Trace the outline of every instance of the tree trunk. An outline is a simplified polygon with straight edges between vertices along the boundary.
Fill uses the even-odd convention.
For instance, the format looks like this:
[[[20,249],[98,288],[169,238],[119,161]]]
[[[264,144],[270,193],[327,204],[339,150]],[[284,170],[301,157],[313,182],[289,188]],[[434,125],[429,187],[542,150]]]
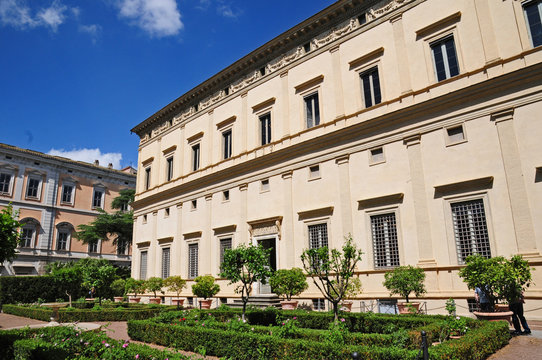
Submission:
[[[69,306],[71,309],[72,305],[72,298],[71,294],[70,294],[66,291],[67,296],[68,294],[69,300]]]
[[[338,311],[339,309],[338,302],[333,302],[332,305],[333,303],[334,318],[334,322],[337,323],[338,321]]]
[[[246,305],[248,301],[248,297],[246,298],[244,297],[242,298],[243,302],[242,316],[243,324],[245,321],[245,315],[246,309]]]

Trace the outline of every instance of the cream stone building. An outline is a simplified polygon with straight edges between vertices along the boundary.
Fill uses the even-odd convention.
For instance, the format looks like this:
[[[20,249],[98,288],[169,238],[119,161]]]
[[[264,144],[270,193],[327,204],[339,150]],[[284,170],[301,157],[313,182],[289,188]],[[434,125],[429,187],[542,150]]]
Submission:
[[[19,220],[24,224],[21,230],[22,241],[18,250],[19,254],[14,261],[0,264],[0,275],[34,275],[43,274],[48,263],[55,261],[69,261],[88,257],[103,258],[122,266],[131,266],[131,244],[119,244],[115,247],[110,240],[87,245],[76,239],[73,235],[79,225],[90,223],[98,214],[97,208],[112,212],[111,203],[121,190],[135,187],[136,179],[133,168],[129,167],[122,170],[114,170],[111,165],[107,167],[67,159],[0,143],[0,210],[11,203],[19,213]]]
[[[363,293],[358,296],[357,309],[390,296],[382,284],[384,273],[395,266],[411,264],[423,267],[427,273],[425,302],[429,313],[443,313],[445,299],[456,298],[460,312],[467,313],[467,300],[474,297],[457,275],[467,255],[474,253],[490,256],[521,254],[532,263],[535,283],[526,293],[527,317],[542,319],[542,154],[539,147],[542,136],[542,1],[498,0],[395,0],[379,1],[341,0],[268,42],[183,95],[132,129],[140,138],[132,274],[136,278],[177,275],[190,279],[202,274],[218,275],[223,250],[244,243],[259,243],[272,249],[272,268],[302,267],[300,256],[304,249],[325,245],[340,247],[348,233],[365,253],[356,273],[363,281]],[[321,308],[320,292],[313,286],[299,297]],[[217,297],[230,300],[237,296],[227,282],[219,279],[221,290]],[[270,292],[269,286],[255,286],[256,295]],[[183,295],[190,297],[190,285]]]

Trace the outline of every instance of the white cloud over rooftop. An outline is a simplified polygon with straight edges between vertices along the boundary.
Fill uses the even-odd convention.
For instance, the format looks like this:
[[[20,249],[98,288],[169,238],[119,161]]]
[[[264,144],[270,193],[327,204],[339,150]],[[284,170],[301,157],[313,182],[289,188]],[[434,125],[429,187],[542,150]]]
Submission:
[[[161,37],[177,35],[183,27],[181,20],[181,15],[179,11],[175,0],[119,0],[118,4],[120,16],[129,20],[134,25],[139,27],[145,31],[150,35],[156,37]]]
[[[47,154],[55,156],[59,156],[67,158],[72,160],[81,161],[89,163],[94,163],[95,160],[98,160],[101,166],[106,166],[110,163],[112,164],[114,169],[121,169],[120,163],[122,159],[122,153],[102,153],[99,148],[93,149],[85,149],[87,148],[79,149],[68,150],[60,149],[56,149],[52,148]]]

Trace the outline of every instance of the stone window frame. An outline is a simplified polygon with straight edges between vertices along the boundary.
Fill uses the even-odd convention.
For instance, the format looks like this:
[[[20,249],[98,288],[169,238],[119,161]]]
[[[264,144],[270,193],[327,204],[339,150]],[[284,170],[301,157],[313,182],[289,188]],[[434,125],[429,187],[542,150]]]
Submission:
[[[399,262],[399,266],[406,264],[404,250],[403,236],[402,232],[400,204],[394,204],[392,205],[377,206],[365,209],[366,229],[366,237],[369,243],[366,245],[369,265],[372,269],[391,269],[395,267],[377,267],[375,262],[374,241],[372,229],[372,217],[377,216],[391,214],[395,214],[395,221],[397,237],[397,243]]]
[[[13,166],[12,166],[8,164],[0,164],[0,173],[10,176],[10,178],[8,186],[8,191],[6,192],[0,192],[0,196],[13,197],[13,192],[16,176],[17,178],[18,168]]]

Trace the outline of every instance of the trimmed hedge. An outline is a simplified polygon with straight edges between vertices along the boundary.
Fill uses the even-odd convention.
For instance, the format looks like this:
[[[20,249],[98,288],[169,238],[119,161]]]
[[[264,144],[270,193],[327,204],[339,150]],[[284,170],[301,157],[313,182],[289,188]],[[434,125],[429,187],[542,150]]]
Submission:
[[[49,276],[2,276],[0,279],[0,307],[5,304],[22,303],[34,303],[40,298],[47,302],[52,302],[59,298],[63,299],[67,298],[65,291],[69,288],[66,286],[60,286]],[[78,293],[72,294],[72,298],[76,299],[84,295],[82,290]]]
[[[417,354],[416,350],[408,350],[391,347],[359,346],[349,346],[312,341],[301,339],[283,339],[267,335],[210,329],[167,325],[148,320],[133,320],[128,322],[128,334],[132,339],[176,348],[188,351],[196,351],[201,348],[205,349],[207,354],[220,357],[244,360],[261,358],[276,359],[351,359],[351,353],[356,350],[364,359],[385,360],[414,360]]]
[[[103,308],[99,310],[89,309],[74,309],[60,308],[58,314],[58,322],[84,322],[107,321],[122,321],[148,319],[157,316],[163,311],[168,311],[171,307],[161,307],[131,308],[116,307],[114,308]],[[25,306],[12,305],[6,304],[3,308],[3,312],[9,314],[35,319],[45,321],[50,321],[54,311],[49,308],[43,307],[38,308]]]
[[[13,349],[13,359],[18,360],[31,360],[35,359],[46,360],[63,360],[68,358],[69,354],[66,350],[60,349],[53,344],[44,341],[32,339],[22,339],[14,342]]]

